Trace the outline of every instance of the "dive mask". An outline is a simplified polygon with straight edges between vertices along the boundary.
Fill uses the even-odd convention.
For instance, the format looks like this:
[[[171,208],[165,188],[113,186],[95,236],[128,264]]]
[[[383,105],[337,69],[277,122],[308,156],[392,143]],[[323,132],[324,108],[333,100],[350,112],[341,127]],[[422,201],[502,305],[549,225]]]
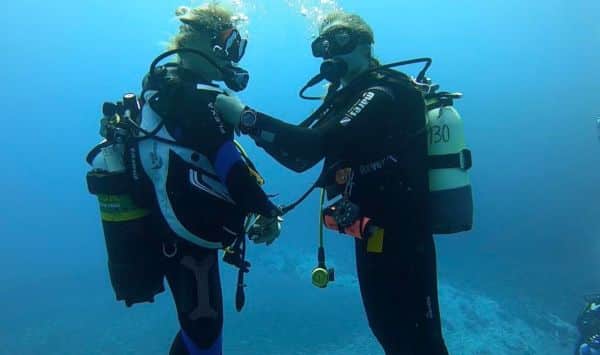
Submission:
[[[340,27],[325,32],[317,37],[311,44],[312,52],[313,56],[326,59],[345,54],[351,53],[357,46],[359,44],[360,36],[350,29],[344,27]]]
[[[219,32],[212,40],[213,52],[222,59],[237,63],[241,60],[245,53],[248,40],[243,38],[238,30],[232,27]]]

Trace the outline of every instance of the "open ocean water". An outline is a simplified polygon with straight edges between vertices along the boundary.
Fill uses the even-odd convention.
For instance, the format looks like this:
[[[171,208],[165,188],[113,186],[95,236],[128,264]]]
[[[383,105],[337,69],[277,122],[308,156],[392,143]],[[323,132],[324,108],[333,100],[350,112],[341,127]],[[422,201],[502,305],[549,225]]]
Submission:
[[[504,1],[280,0],[249,1],[232,1],[233,8],[249,18],[243,30],[250,38],[247,54],[240,64],[251,72],[250,86],[240,96],[254,107],[297,124],[317,106],[297,98],[298,89],[319,70],[319,61],[311,56],[310,44],[319,17],[336,8],[359,13],[375,30],[375,54],[383,63],[426,56],[434,59],[428,75],[446,90],[465,93],[456,105],[464,120],[467,141],[475,159],[471,173],[475,202],[475,226],[471,232],[437,239],[441,308],[446,340],[452,354],[571,355],[576,338],[574,321],[583,304],[583,294],[600,291],[600,128],[595,125],[600,113],[600,2],[593,0]],[[193,3],[107,0],[67,1],[20,0],[3,3],[0,14],[2,81],[0,88],[4,147],[0,155],[2,200],[0,220],[0,355],[58,354],[165,354],[178,327],[171,298],[164,292],[155,303],[126,308],[115,301],[110,285],[96,199],[87,193],[85,154],[97,140],[101,102],[118,100],[124,92],[140,90],[140,82],[153,58],[164,50],[164,43],[177,32],[176,7]],[[383,354],[367,326],[355,278],[352,240],[330,232],[326,237],[329,262],[335,265],[339,280],[325,290],[312,287],[309,274],[316,261],[317,223],[317,193],[285,219],[283,236],[270,248],[251,247],[252,272],[247,276],[248,307],[236,314],[233,304],[235,273],[227,266],[222,266],[225,305],[224,353],[257,355],[302,354]],[[319,166],[300,176],[283,169],[245,138],[240,139],[267,180],[267,191],[280,194],[279,203],[287,203],[301,194],[317,176]],[[402,68],[415,76],[419,67]]]

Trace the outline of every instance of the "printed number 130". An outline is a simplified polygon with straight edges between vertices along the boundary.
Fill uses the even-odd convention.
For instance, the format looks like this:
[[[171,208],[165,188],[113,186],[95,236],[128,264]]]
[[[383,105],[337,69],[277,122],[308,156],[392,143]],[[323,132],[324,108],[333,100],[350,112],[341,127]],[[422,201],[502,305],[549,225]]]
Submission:
[[[450,129],[448,125],[432,125],[429,129],[429,144],[446,143],[448,143],[450,139]]]

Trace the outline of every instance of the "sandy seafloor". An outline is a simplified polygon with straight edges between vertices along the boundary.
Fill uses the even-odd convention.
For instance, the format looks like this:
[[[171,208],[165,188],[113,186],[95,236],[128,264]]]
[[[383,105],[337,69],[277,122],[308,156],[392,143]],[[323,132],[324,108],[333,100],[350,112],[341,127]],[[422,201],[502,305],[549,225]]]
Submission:
[[[71,274],[35,280],[35,285],[25,280],[5,291],[4,314],[0,323],[0,355],[57,354],[63,355],[130,354],[166,354],[172,337],[178,329],[168,293],[159,296],[156,303],[139,305],[127,310],[122,304],[114,302],[106,278],[101,270],[74,270]],[[337,270],[337,281],[325,290],[313,290],[308,277],[314,262],[312,254],[291,262],[275,255],[252,265],[254,269],[248,277],[247,306],[241,314],[235,312],[232,301],[234,276],[230,267],[222,267],[225,309],[224,353],[259,355],[282,354],[329,354],[333,355],[358,354],[383,354],[368,328],[363,312],[356,281],[352,270]],[[456,288],[441,281],[440,294],[445,336],[451,354],[479,355],[538,354],[550,355],[571,354],[577,333],[572,325],[551,314],[542,314],[533,310],[527,315],[527,308],[522,308],[519,314],[511,313],[500,303],[488,297]]]

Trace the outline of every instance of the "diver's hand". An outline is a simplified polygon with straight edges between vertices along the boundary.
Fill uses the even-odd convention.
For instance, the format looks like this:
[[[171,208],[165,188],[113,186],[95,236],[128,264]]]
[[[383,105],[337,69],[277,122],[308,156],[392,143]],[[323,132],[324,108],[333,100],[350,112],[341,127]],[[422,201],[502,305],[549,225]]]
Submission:
[[[222,94],[219,94],[216,99],[215,104],[215,108],[222,118],[224,122],[228,125],[232,127],[236,130],[238,130],[242,112],[246,106],[241,101],[237,96],[230,96]]]
[[[257,244],[266,243],[266,245],[272,244],[276,238],[278,238],[281,232],[283,218],[279,216],[268,217],[260,215],[257,219],[248,232],[249,238]]]

